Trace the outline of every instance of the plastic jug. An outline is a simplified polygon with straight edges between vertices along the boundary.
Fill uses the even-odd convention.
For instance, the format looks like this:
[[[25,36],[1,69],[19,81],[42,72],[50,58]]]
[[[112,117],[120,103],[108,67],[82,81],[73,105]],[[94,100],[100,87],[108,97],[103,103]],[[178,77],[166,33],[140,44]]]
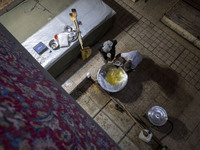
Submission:
[[[139,138],[145,142],[149,142],[151,139],[153,135],[151,131],[146,129],[144,129],[140,132],[139,137]]]

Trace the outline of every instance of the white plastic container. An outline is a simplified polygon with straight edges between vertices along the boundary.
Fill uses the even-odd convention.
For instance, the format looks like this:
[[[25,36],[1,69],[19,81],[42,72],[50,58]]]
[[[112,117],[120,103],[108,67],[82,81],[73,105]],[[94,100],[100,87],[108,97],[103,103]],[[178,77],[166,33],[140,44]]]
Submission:
[[[151,139],[153,135],[151,131],[146,129],[144,129],[140,132],[139,137],[139,138],[145,142],[147,142],[148,143]]]
[[[91,73],[89,72],[87,72],[86,76],[88,77],[86,78],[91,78]]]

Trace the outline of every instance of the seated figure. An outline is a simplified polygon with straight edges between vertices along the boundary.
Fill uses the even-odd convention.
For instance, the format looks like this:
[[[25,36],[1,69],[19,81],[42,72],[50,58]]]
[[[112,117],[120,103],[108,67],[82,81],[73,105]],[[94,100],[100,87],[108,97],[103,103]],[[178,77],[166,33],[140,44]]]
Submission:
[[[137,51],[129,51],[131,52],[121,53],[120,53],[117,55],[116,56],[113,60],[112,62],[117,66],[123,66],[124,70],[127,72],[132,70],[135,69],[142,60],[142,58],[141,54]]]
[[[100,44],[99,48],[98,48],[100,52],[104,59],[104,62],[107,63],[108,61],[112,61],[114,59],[115,55],[115,47],[117,43],[117,40],[108,40],[106,41],[101,44]],[[112,57],[108,57],[108,54],[112,55],[110,56]]]

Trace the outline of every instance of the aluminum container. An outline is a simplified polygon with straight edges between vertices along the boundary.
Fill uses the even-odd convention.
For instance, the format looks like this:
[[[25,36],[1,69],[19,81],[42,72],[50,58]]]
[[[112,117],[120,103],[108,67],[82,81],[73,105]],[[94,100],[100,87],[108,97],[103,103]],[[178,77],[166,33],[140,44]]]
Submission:
[[[128,81],[128,76],[126,72],[121,67],[117,67],[111,63],[103,65],[98,71],[97,74],[97,78],[98,82],[103,89],[109,92],[117,92],[123,89],[126,85]]]

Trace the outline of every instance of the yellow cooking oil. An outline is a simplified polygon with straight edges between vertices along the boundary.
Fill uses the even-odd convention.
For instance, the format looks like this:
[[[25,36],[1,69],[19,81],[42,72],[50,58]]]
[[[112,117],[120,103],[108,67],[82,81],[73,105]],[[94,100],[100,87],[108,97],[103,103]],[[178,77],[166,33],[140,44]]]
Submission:
[[[116,68],[113,68],[109,69],[105,77],[105,80],[112,85],[114,85],[114,86],[120,83],[123,79],[123,75],[121,71]]]

